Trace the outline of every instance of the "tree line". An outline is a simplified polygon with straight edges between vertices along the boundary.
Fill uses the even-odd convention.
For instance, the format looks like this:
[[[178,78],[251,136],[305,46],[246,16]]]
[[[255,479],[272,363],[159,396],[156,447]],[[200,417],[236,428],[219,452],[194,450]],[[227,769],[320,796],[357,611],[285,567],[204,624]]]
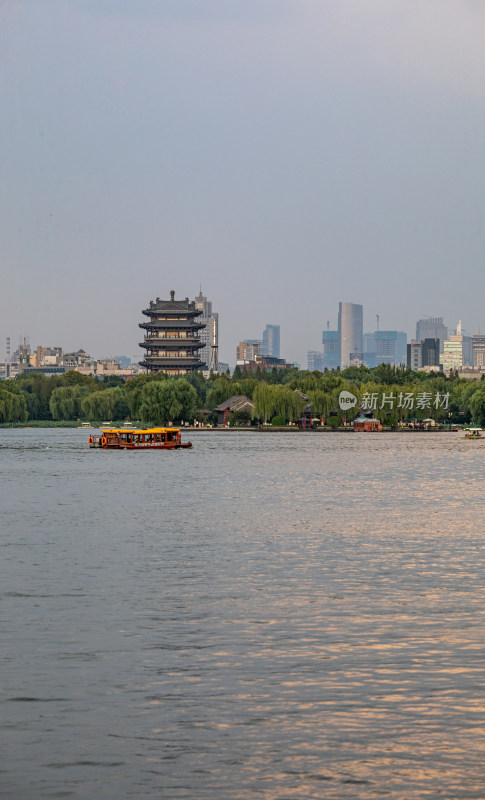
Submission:
[[[125,381],[116,376],[101,380],[72,371],[60,376],[48,377],[38,372],[0,383],[0,423],[23,422],[30,420],[59,420],[122,421],[129,418],[147,424],[191,422],[195,419],[215,421],[214,408],[235,395],[246,395],[254,405],[253,419],[243,412],[231,421],[240,423],[263,422],[283,425],[296,420],[311,406],[311,415],[325,423],[353,419],[361,410],[372,413],[386,425],[392,425],[402,421],[427,418],[485,426],[485,380],[470,381],[453,374],[413,372],[406,368],[382,364],[376,368],[358,367],[322,372],[293,369],[248,373],[237,367],[233,374],[211,375],[206,380],[200,372],[178,377],[169,377],[162,373],[138,376]],[[355,406],[343,412],[338,404],[341,391],[349,392],[355,399]]]

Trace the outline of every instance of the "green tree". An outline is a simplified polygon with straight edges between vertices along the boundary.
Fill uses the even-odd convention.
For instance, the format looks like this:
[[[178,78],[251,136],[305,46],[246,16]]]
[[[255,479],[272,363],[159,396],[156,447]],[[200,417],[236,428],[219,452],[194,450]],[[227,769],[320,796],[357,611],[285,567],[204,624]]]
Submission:
[[[127,381],[124,388],[125,395],[125,399],[129,407],[132,419],[140,419],[140,407],[143,388],[148,384],[154,382],[159,383],[167,380],[167,376],[162,372],[146,375],[140,375]]]
[[[469,408],[471,412],[471,418],[474,425],[484,427],[485,425],[485,387],[481,381],[481,385],[475,389],[469,400]]]
[[[34,373],[27,376],[20,375],[15,382],[24,395],[29,415],[29,419],[51,419],[51,414],[49,404],[50,397],[54,388],[61,385],[61,376],[53,376],[47,377],[41,373]]]
[[[170,378],[164,382],[149,382],[142,388],[140,406],[140,416],[144,422],[156,425],[166,425],[169,421],[173,422],[182,420],[192,421],[197,401],[197,392],[187,380]]]
[[[124,420],[129,414],[129,407],[126,401],[124,391],[119,387],[114,387],[90,393],[84,397],[81,407],[83,415],[93,420]]]
[[[213,387],[207,392],[206,403],[207,408],[211,410],[222,403],[229,399],[230,397],[239,393],[239,386],[237,382],[233,382],[225,376],[221,376],[214,381]]]
[[[88,394],[89,390],[87,386],[73,385],[64,386],[58,387],[52,392],[49,403],[51,413],[53,420],[70,420],[75,419],[81,416],[81,406],[83,398]]]
[[[274,394],[271,387],[267,384],[261,381],[255,388],[253,394],[254,411],[256,417],[263,420],[265,424],[271,417],[275,415],[276,411],[274,404]]]
[[[126,399],[126,395],[123,386],[114,387],[108,391],[112,392],[114,400],[113,415],[113,419],[120,420],[124,420],[130,416],[130,409]]]
[[[62,376],[62,386],[83,386],[89,389],[93,390],[96,385],[96,380],[91,376],[84,375],[76,370],[70,370]]]
[[[0,422],[21,422],[26,421],[28,416],[25,399],[24,395],[21,392],[9,391],[0,386]]]
[[[262,382],[255,387],[253,394],[253,399],[255,414],[256,418],[261,418],[266,422],[276,416],[284,418],[286,422],[294,420],[299,417],[305,408],[306,402],[299,394],[287,386],[281,385],[270,385]]]
[[[192,385],[195,389],[197,393],[198,397],[198,406],[202,408],[205,406],[207,391],[207,383],[203,376],[202,372],[192,372],[179,379],[185,380]]]
[[[175,415],[171,418],[185,421],[192,422],[194,417],[195,410],[198,400],[197,390],[184,378],[179,378],[175,380],[175,394],[179,403],[181,404],[181,411],[179,416]]]

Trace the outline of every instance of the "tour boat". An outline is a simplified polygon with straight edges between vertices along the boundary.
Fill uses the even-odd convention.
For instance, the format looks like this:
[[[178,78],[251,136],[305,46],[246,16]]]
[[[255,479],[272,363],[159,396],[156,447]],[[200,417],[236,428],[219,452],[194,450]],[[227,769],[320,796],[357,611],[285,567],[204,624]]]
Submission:
[[[101,436],[89,436],[89,446],[92,448],[133,450],[138,449],[179,449],[193,447],[191,442],[182,443],[181,439],[180,428],[170,427],[144,428],[132,428],[101,428]]]
[[[362,431],[366,432],[371,431],[382,431],[382,425],[379,419],[363,417],[364,416],[360,416],[353,420],[353,430],[357,432]]]
[[[482,429],[480,428],[467,428],[469,429],[465,429],[465,437],[463,438],[470,439],[482,439]]]

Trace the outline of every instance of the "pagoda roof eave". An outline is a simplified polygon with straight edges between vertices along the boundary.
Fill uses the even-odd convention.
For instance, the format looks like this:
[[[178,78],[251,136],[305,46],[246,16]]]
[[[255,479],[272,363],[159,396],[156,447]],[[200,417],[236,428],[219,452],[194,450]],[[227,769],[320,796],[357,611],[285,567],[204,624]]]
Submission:
[[[139,323],[139,327],[149,329],[149,328],[164,329],[164,328],[171,329],[178,329],[185,330],[189,329],[198,330],[205,328],[205,324],[196,322],[191,319],[183,320],[158,320],[154,319],[149,322],[145,322]]]
[[[161,349],[173,347],[178,349],[182,346],[198,349],[204,347],[204,343],[197,338],[180,337],[180,338],[173,337],[161,338],[154,337],[153,339],[147,339],[143,342],[139,342],[139,347],[152,348],[161,348]]]
[[[181,358],[159,357],[154,357],[145,355],[144,360],[144,364],[152,364],[156,366],[162,365],[162,364],[166,365],[181,366],[199,364],[199,362],[201,366],[205,363],[200,361],[200,359],[196,358],[185,357]]]
[[[175,317],[183,314],[192,317],[200,316],[204,313],[202,310],[194,308],[189,308],[185,305],[180,304],[180,306],[176,307],[172,304],[165,305],[157,305],[151,308],[143,309],[142,314],[149,316],[153,316],[159,313],[170,314]]]

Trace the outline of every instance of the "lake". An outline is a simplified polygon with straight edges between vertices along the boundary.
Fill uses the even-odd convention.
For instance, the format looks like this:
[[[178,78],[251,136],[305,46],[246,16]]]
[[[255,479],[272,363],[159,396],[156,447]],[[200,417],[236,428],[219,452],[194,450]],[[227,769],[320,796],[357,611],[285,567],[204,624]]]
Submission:
[[[229,800],[363,799],[485,798],[485,709],[485,441],[466,441],[456,433],[328,433],[190,432],[193,450],[120,452],[88,449],[88,431],[66,429],[5,429],[0,431],[1,511],[1,646],[0,787],[5,800],[143,798]]]

